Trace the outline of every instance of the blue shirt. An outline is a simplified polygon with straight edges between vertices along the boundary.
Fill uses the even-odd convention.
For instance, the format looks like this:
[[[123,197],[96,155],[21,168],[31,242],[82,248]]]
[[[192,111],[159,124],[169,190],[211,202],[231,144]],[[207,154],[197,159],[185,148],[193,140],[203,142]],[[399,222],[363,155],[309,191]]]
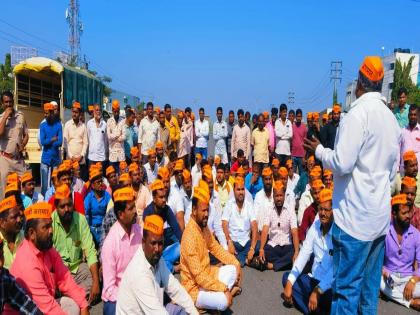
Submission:
[[[256,183],[252,184],[251,185],[251,181],[253,173],[251,171],[245,178],[245,186],[248,191],[252,194],[253,199],[255,199],[256,194],[262,189],[263,189],[263,183],[262,178],[263,177],[259,176]]]
[[[402,112],[400,112],[400,110],[399,106],[396,106],[395,110],[394,108],[394,114],[400,127],[403,128],[407,127],[407,126],[409,122],[408,118],[409,110],[409,104],[405,104]]]
[[[24,208],[26,209],[31,205],[33,204],[32,199],[29,197],[23,194],[21,194],[21,198],[23,203]]]
[[[43,148],[41,162],[49,166],[58,166],[60,162],[60,158],[59,149],[62,144],[62,127],[61,122],[58,120],[50,124],[48,121],[41,123],[40,128],[40,141]],[[55,137],[59,138],[53,142],[51,139]]]
[[[126,157],[130,157],[131,155],[131,151],[130,153],[131,147],[132,147],[138,143],[138,135],[136,129],[134,125],[130,126],[125,125],[126,138],[124,142],[124,149]]]
[[[97,227],[102,226],[103,219],[106,213],[107,208],[108,204],[111,199],[110,194],[106,191],[103,192],[103,196],[99,200],[96,198],[93,190],[91,190],[84,199],[85,215],[88,222],[89,226]]]
[[[179,242],[181,241],[182,235],[178,222],[173,212],[169,206],[165,204],[165,206],[162,213],[161,214],[155,213],[154,204],[154,202],[151,202],[145,209],[143,213],[143,221],[144,221],[146,217],[150,215],[157,214],[162,217],[163,221],[168,223],[169,225],[172,229],[175,235]]]
[[[306,188],[306,186],[308,183],[308,174],[306,171],[302,170],[297,184],[294,190],[294,195],[295,193],[296,198],[300,198],[301,194],[302,195]]]
[[[50,185],[50,189],[49,187],[45,194],[45,201],[48,202],[51,197],[55,194],[55,187],[52,185],[51,187]]]

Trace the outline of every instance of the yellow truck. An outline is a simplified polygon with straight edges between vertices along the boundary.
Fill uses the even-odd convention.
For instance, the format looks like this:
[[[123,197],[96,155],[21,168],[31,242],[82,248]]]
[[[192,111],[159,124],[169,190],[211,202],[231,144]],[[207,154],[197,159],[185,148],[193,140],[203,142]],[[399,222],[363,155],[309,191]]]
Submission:
[[[24,113],[29,130],[29,140],[26,147],[27,157],[26,161],[32,168],[35,174],[39,167],[33,167],[41,162],[41,148],[38,141],[39,126],[44,117],[43,104],[48,102],[55,101],[59,106],[61,120],[63,123],[71,118],[71,106],[74,100],[79,100],[86,114],[88,104],[103,104],[103,97],[104,85],[100,80],[86,70],[68,66],[54,60],[42,57],[33,57],[22,61],[13,68],[14,78],[15,108]]]

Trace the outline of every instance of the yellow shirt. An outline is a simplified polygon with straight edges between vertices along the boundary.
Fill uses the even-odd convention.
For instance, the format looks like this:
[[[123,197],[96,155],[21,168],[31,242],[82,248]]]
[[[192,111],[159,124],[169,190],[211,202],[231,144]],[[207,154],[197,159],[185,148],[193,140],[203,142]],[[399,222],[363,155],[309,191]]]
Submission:
[[[253,146],[254,162],[267,163],[269,162],[269,148],[268,150],[269,142],[269,133],[267,129],[268,128],[265,128],[261,131],[257,128],[253,130],[251,139],[251,143]]]
[[[179,127],[177,119],[173,116],[172,116],[170,121],[169,121],[165,119],[165,124],[168,129],[169,129],[170,137],[172,143],[177,142],[179,142],[180,138],[180,127]]]
[[[210,261],[209,253],[216,257],[221,263],[232,265],[239,267],[239,263],[236,258],[222,247],[215,239],[207,226],[203,231],[198,225],[192,218],[187,225],[184,231],[181,243],[181,254],[180,258],[181,274],[181,283],[195,302],[198,296],[199,288],[208,291],[222,292],[226,289],[226,285],[218,279],[218,275],[219,267],[211,266]]]

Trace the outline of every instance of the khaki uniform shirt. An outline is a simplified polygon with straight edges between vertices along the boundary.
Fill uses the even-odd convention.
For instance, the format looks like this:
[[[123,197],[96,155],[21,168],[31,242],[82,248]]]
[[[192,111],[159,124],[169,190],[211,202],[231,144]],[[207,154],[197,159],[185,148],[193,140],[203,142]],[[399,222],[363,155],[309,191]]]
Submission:
[[[2,136],[0,136],[0,151],[10,154],[16,158],[18,155],[18,147],[17,145],[22,143],[24,136],[28,133],[27,126],[23,113],[19,111],[14,111],[11,117],[7,119],[4,132]],[[1,120],[4,114],[4,113],[0,115]]]

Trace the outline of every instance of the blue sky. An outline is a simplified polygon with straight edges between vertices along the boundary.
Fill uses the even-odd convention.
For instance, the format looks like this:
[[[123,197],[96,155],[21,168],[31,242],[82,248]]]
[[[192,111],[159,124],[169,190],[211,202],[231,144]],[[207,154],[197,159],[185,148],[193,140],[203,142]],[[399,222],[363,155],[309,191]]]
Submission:
[[[196,110],[203,105],[213,117],[216,106],[222,106],[226,109],[244,108],[253,112],[260,111],[287,101],[289,90],[295,93],[295,108],[300,107],[305,111],[320,110],[330,105],[332,101],[332,86],[329,79],[330,61],[343,60],[343,82],[339,87],[339,100],[344,101],[345,84],[357,76],[358,68],[365,55],[382,55],[381,47],[385,47],[384,53],[388,54],[396,47],[408,48],[420,53],[420,26],[418,22],[420,3],[413,0],[353,1],[269,0],[259,1],[217,0],[140,1],[80,0],[80,8],[84,29],[81,41],[82,51],[90,61],[90,68],[113,78],[112,87],[139,96],[146,101],[152,100],[159,105],[169,103],[178,107],[192,106]],[[39,55],[52,56],[55,50],[68,49],[68,28],[65,18],[65,11],[68,1],[46,0],[12,0],[3,5],[0,20],[0,56],[9,51],[11,44],[30,45],[39,48]],[[8,23],[26,32],[22,32],[4,23]]]

